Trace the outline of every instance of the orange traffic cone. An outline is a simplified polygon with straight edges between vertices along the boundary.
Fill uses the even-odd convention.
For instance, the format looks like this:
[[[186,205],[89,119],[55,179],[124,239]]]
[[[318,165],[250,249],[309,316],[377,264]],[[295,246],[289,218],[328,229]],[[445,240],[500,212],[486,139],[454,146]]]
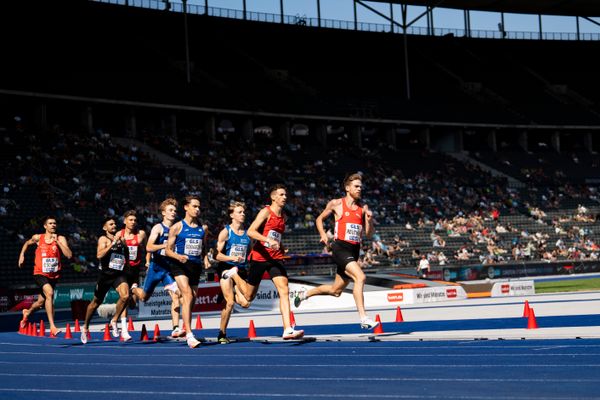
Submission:
[[[45,325],[44,320],[40,320],[39,329],[39,331],[38,336],[43,337],[45,336]]]
[[[524,318],[528,318],[530,313],[530,307],[527,299],[524,304],[523,316]]]
[[[129,317],[127,329],[128,331],[133,332],[135,330],[134,327],[133,323],[132,318],[130,315]]]
[[[143,324],[142,327],[140,338],[141,341],[149,341],[149,339],[146,327],[145,328],[145,324]]]
[[[291,310],[290,313],[290,324],[292,328],[295,328],[296,324],[294,313]]]
[[[376,322],[380,322],[379,323],[374,329],[373,333],[376,334],[382,334],[384,333],[381,321],[379,314],[377,314],[376,317]]]
[[[36,328],[34,323],[29,323],[29,327],[28,334],[30,336],[36,336]]]
[[[395,322],[397,323],[405,321],[403,319],[403,316],[400,308],[398,305],[397,309]]]
[[[78,319],[75,319],[74,332],[80,332],[80,325]]]
[[[110,330],[108,322],[105,326],[104,335],[103,340],[105,341],[109,341],[113,340],[111,338]]]
[[[256,338],[257,336],[253,320],[250,320],[248,332],[248,338],[253,339],[251,338]]]
[[[199,330],[202,329],[203,329],[202,323],[201,321],[200,314],[198,314],[196,320],[196,324],[195,329]]]
[[[527,329],[536,329],[539,327],[538,326],[533,308],[530,308],[529,312]]]
[[[66,325],[66,329],[64,338],[67,339],[72,339],[72,333],[70,328],[70,324],[68,322]]]
[[[154,334],[153,336],[153,340],[154,342],[158,341],[160,336],[160,332],[159,325],[157,324],[155,324]]]

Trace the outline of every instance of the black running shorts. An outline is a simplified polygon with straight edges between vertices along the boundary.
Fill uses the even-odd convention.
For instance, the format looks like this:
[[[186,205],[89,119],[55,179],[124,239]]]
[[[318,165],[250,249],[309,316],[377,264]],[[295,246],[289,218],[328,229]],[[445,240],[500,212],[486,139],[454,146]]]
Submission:
[[[345,272],[346,267],[349,263],[358,261],[360,253],[360,244],[352,244],[344,241],[336,240],[331,244],[332,251],[332,255],[333,259],[337,266],[337,274],[341,276],[345,280],[350,279]]]

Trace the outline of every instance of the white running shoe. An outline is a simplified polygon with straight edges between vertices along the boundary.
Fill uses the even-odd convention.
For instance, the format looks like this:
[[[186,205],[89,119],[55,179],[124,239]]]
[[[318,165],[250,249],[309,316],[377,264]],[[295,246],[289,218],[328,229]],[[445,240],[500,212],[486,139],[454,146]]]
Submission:
[[[307,299],[307,289],[304,287],[302,287],[298,293],[296,295],[294,299],[294,305],[297,309],[300,306],[301,302]]]
[[[199,345],[200,347],[201,342],[197,340],[194,336],[188,336],[187,339],[187,345],[191,348],[197,348]]]
[[[235,266],[228,270],[225,270],[222,275],[222,279],[228,279],[232,276],[238,273],[238,267],[235,267]]]
[[[132,290],[139,287],[139,285],[137,283],[133,283],[130,288]]]
[[[285,340],[301,339],[304,335],[304,330],[296,330],[292,328],[288,328],[288,329],[284,331],[282,337]]]
[[[113,338],[119,338],[120,334],[119,335],[119,330],[117,326],[117,322],[113,321],[110,322],[111,332]]]
[[[128,332],[127,330],[123,330],[122,329],[121,334],[122,341],[126,342],[132,340],[132,338]]]
[[[363,329],[373,329],[379,325],[379,322],[375,321],[368,317],[366,317],[361,320],[360,327]]]
[[[172,283],[167,285],[166,284],[164,288],[168,291],[172,292],[173,293],[177,293],[178,291],[178,286],[176,282],[174,282]]]
[[[186,335],[186,332],[180,328],[178,327],[174,329],[173,330],[171,333],[171,337],[175,338],[182,337]]]
[[[81,329],[81,331],[80,340],[82,344],[86,344],[88,340],[88,332],[83,329]]]

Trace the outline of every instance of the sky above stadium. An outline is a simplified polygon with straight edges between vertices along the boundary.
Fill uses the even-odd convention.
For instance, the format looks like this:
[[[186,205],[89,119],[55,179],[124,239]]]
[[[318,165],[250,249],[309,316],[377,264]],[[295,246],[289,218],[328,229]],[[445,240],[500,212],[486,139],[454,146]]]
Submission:
[[[320,0],[321,6],[321,18],[326,19],[352,21],[354,17],[352,0]],[[539,26],[538,15],[504,14],[504,27],[506,31],[517,32],[539,32]],[[463,11],[439,8],[434,11],[434,24],[435,28],[464,29]],[[284,14],[304,16],[308,18],[317,18],[317,0],[284,0]],[[470,17],[472,30],[498,31],[501,18],[500,13],[480,12],[472,11]],[[544,32],[576,32],[576,18],[572,17],[548,16],[542,16],[542,28]],[[247,11],[280,14],[280,0],[246,0]],[[386,20],[367,9],[359,5],[357,9],[358,18],[360,22],[387,24]],[[215,7],[241,10],[243,6],[243,0],[209,0],[209,7]],[[579,19],[581,33],[600,33],[600,27],[588,21]],[[408,10],[408,19],[412,20],[423,12],[426,8],[410,6]],[[390,12],[389,4],[373,3],[367,4],[388,16]],[[394,5],[393,11],[396,20],[400,21],[401,9],[399,5]],[[423,18],[414,25],[420,27],[426,27],[427,20]],[[204,5],[204,0],[188,0],[189,4]]]

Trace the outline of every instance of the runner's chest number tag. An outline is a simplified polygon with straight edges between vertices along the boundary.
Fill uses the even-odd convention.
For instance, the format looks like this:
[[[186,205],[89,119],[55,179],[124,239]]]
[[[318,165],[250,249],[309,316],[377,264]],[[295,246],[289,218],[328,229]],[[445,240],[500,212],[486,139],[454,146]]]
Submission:
[[[185,241],[184,253],[185,255],[194,256],[200,256],[202,249],[202,239],[188,238],[186,238]]]
[[[125,263],[125,256],[121,254],[112,253],[111,256],[108,267],[111,269],[121,271],[123,270]]]
[[[128,246],[129,252],[129,258],[132,260],[136,260],[137,258],[138,250],[138,246]]]
[[[282,234],[276,231],[272,230],[270,230],[267,235],[267,238],[270,239],[274,240],[278,243],[281,243]],[[268,242],[265,242],[264,244],[268,249],[269,245]]]
[[[245,260],[247,251],[247,246],[245,245],[236,244],[231,247],[230,252],[230,256],[235,257],[240,257]]]
[[[356,242],[360,242],[362,230],[362,225],[358,224],[347,223],[346,226],[345,236],[344,240],[352,241]]]
[[[59,264],[58,259],[59,258],[51,257],[53,258],[48,257],[48,258],[44,257],[43,259],[42,257],[42,272],[47,273],[53,273],[58,271]]]

